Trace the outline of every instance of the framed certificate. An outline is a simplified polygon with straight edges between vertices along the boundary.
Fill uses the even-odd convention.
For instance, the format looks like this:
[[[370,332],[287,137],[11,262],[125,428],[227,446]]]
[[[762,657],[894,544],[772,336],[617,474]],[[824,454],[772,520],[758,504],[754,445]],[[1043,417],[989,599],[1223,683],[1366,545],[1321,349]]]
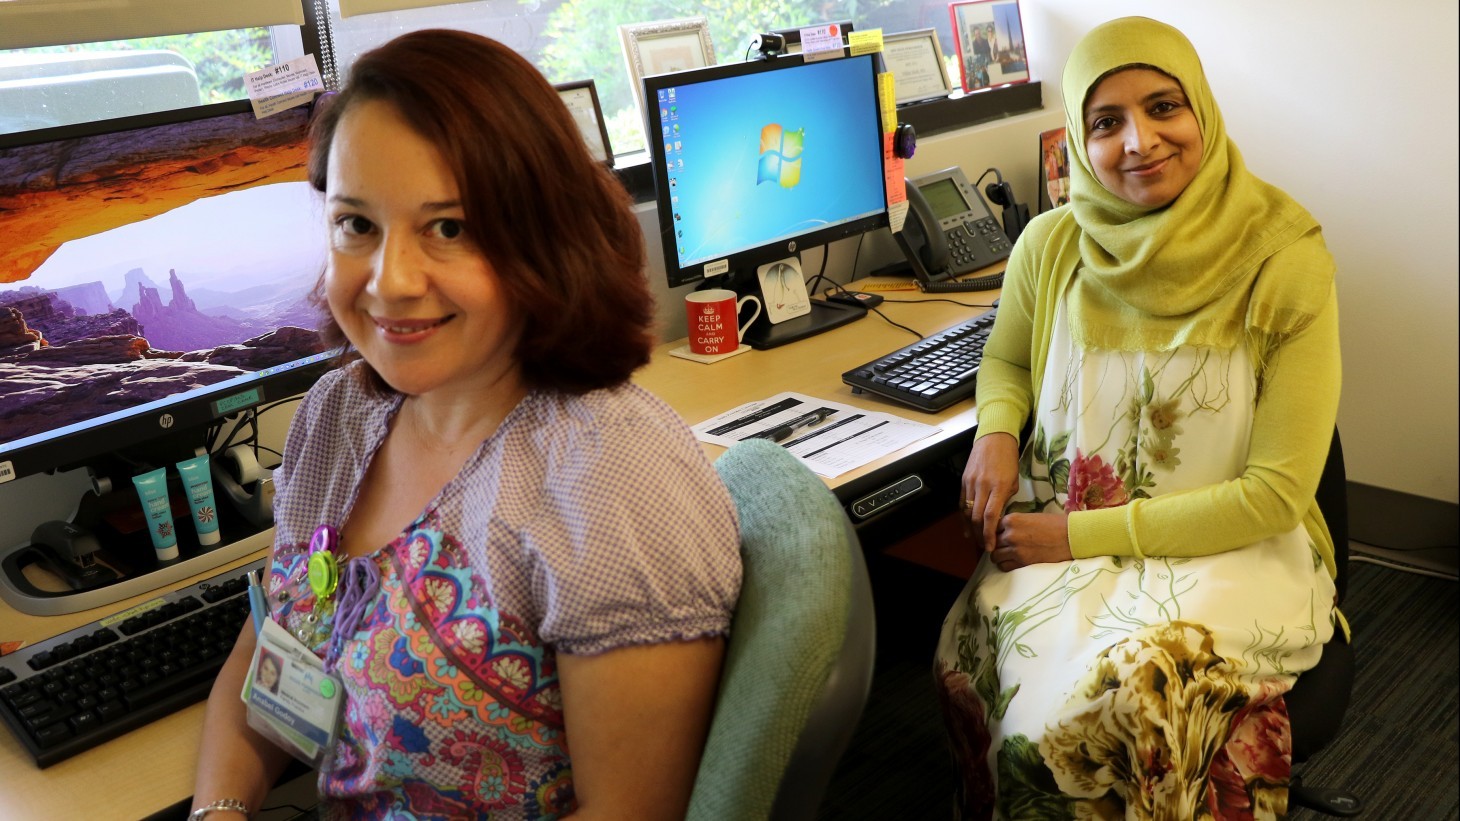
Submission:
[[[612,166],[614,158],[604,117],[593,79],[579,81],[555,84],[555,88],[579,128],[589,152],[598,160]]]
[[[893,73],[897,104],[948,96],[952,89],[951,82],[935,28],[928,28],[884,36],[883,56],[888,70]]]
[[[618,26],[631,86],[642,120],[644,109],[642,82],[643,77],[715,65],[716,61],[706,17],[695,17],[640,24],[622,24]]]

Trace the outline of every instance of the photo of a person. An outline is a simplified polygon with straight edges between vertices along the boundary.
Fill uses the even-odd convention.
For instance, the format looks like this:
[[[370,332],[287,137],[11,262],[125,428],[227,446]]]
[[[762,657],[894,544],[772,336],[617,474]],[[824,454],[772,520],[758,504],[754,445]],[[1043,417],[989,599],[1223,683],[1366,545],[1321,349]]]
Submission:
[[[950,11],[957,47],[964,91],[969,92],[1013,83],[1026,82],[1029,77],[1022,28],[1017,0],[970,0],[950,3]]]
[[[1061,206],[1069,202],[1069,178],[1068,159],[1065,129],[1061,127],[1040,133],[1041,160],[1048,198],[1047,203],[1049,208]]]
[[[259,654],[260,656],[254,677],[255,685],[263,688],[272,694],[278,694],[282,669],[282,661],[277,655],[266,649],[260,649]]]

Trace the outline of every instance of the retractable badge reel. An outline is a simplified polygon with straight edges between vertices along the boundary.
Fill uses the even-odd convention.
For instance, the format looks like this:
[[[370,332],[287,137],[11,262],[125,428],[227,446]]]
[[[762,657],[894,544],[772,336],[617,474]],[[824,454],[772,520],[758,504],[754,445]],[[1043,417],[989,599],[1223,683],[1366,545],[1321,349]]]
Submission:
[[[320,601],[328,600],[338,588],[340,576],[340,564],[337,556],[340,539],[338,531],[332,526],[326,524],[316,527],[310,541],[310,554],[307,567],[308,581],[311,589]]]

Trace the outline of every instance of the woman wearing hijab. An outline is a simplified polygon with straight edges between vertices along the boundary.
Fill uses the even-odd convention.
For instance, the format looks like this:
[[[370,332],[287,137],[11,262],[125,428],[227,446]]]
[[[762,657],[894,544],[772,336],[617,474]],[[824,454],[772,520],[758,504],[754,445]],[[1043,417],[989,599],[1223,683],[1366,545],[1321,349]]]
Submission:
[[[1127,17],[1093,29],[1073,50],[1062,79],[1071,159],[1071,201],[1028,225],[1009,261],[998,320],[988,343],[978,385],[979,428],[963,478],[963,504],[984,559],[945,621],[935,664],[959,775],[959,808],[966,817],[1226,817],[1237,807],[1248,817],[1282,816],[1286,809],[1290,740],[1284,695],[1343,622],[1334,607],[1333,547],[1313,498],[1335,424],[1340,379],[1334,267],[1315,218],[1282,191],[1251,175],[1227,133],[1196,53],[1182,33],[1154,20]]]

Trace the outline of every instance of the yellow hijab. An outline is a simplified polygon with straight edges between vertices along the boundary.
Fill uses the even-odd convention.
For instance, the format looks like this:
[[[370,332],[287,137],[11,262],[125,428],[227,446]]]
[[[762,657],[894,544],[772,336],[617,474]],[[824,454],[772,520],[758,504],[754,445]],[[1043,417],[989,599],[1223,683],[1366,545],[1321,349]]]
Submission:
[[[1286,193],[1251,174],[1227,132],[1194,47],[1179,30],[1148,18],[1131,17],[1108,22],[1086,34],[1067,61],[1062,84],[1071,158],[1071,204],[1051,232],[1040,263],[1053,269],[1056,283],[1075,279],[1069,291],[1068,315],[1074,338],[1086,347],[1122,350],[1167,350],[1184,344],[1231,348],[1246,334],[1259,364],[1290,334],[1308,325],[1326,303],[1332,287],[1334,264],[1324,244],[1318,222]],[[1156,68],[1179,81],[1190,102],[1203,137],[1203,156],[1196,176],[1175,202],[1160,208],[1134,205],[1115,196],[1098,182],[1089,163],[1083,107],[1091,91],[1104,76],[1119,68],[1138,65]]]

